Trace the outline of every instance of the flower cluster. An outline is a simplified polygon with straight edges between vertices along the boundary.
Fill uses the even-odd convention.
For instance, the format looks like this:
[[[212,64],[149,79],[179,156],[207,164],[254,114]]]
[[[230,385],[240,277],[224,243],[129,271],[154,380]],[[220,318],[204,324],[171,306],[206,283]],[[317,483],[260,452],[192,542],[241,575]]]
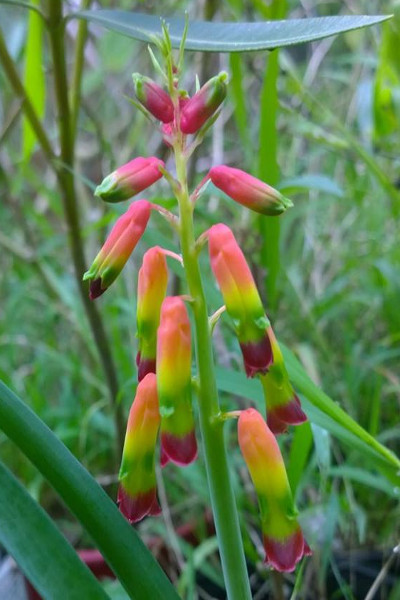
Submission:
[[[119,478],[120,484],[118,499],[120,510],[132,523],[161,511],[157,499],[155,470],[157,441],[160,440],[160,459],[162,467],[170,461],[178,465],[187,465],[196,459],[198,452],[192,403],[192,341],[190,320],[185,300],[194,300],[185,296],[167,296],[168,268],[166,258],[171,253],[156,245],[146,252],[138,275],[137,318],[138,350],[137,354],[138,382],[135,398],[130,411]],[[208,240],[210,264],[240,345],[246,375],[261,381],[266,403],[266,419],[253,408],[241,411],[238,423],[239,446],[249,470],[258,497],[267,563],[281,571],[291,571],[303,555],[311,553],[299,526],[282,457],[274,434],[285,432],[287,426],[301,424],[306,418],[290,382],[283,357],[245,257],[230,228],[221,222],[205,232],[195,251],[200,251],[203,241]],[[222,73],[211,79],[191,97],[184,91],[178,89],[175,74],[167,91],[150,79],[139,74],[134,75],[135,94],[142,109],[158,126],[165,142],[175,153],[188,156],[191,145],[196,144],[216,117],[227,92],[227,74]],[[144,232],[152,210],[162,210],[144,198],[133,202],[124,214],[120,216],[84,278],[90,281],[90,297],[94,299],[103,294],[119,274]],[[203,181],[209,180],[234,201],[262,215],[276,216],[285,212],[293,203],[269,185],[238,169],[223,165],[212,168]],[[139,157],[117,169],[98,186],[95,193],[105,201],[114,203],[131,198],[165,176],[174,191],[180,184],[157,157]],[[191,198],[192,208],[200,192],[197,187]],[[179,218],[169,213],[167,219],[180,225]]]

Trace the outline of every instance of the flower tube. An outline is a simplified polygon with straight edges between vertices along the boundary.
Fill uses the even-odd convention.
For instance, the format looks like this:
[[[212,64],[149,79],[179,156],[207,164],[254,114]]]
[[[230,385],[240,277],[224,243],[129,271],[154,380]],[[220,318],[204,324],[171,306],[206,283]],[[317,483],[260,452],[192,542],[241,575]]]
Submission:
[[[139,345],[136,361],[138,368],[138,380],[141,381],[147,373],[151,372],[156,373],[156,367],[157,331],[159,325],[161,305],[166,294],[168,279],[168,270],[165,255],[160,247],[156,246],[147,251],[144,255],[142,266],[139,271],[138,282],[137,315],[137,333],[139,341]]]
[[[159,168],[165,166],[163,161],[155,157],[144,158],[139,156],[117,169],[105,178],[101,184],[95,189],[95,195],[107,202],[114,203],[128,199],[152,185],[163,176]]]
[[[131,204],[126,212],[117,220],[106,241],[94,260],[90,268],[83,276],[83,280],[90,280],[90,290],[89,295],[92,300],[103,294],[114,281],[120,273],[145,230],[151,213],[151,204],[146,200],[139,200]]]
[[[263,543],[266,555],[265,563],[282,572],[291,572],[304,555],[310,555],[311,551],[304,537],[296,518],[298,514],[294,504],[282,456],[275,437],[266,424],[261,414],[251,408],[241,412],[238,422],[238,438],[241,451],[247,466],[257,494],[262,525]]]
[[[208,232],[209,248],[211,266],[223,296],[227,311],[233,320],[243,356],[247,377],[254,377],[257,373],[265,374],[272,363],[273,358],[271,345],[267,333],[268,321],[252,275],[245,258],[230,229],[225,224],[218,224],[210,228]]]
[[[157,515],[161,513],[156,494],[155,451],[160,419],[158,404],[156,375],[149,373],[138,385],[135,398],[129,414],[128,422],[119,477],[120,484],[118,494],[119,509],[130,522],[136,522],[148,515]]]
[[[228,74],[222,71],[220,74],[212,78],[195,94],[184,105],[181,111],[180,120],[180,129],[185,134],[193,134],[197,132],[215,112],[226,97]]]
[[[160,324],[157,336],[157,381],[161,419],[162,464],[166,463],[168,459],[179,465],[187,465],[197,458],[197,448],[191,400],[191,337],[189,317],[183,300],[179,297],[168,297],[162,302]]]
[[[138,73],[134,73],[133,78],[136,96],[140,103],[157,119],[165,123],[171,122],[174,118],[174,107],[171,99],[167,92],[165,91],[152,80],[149,78]]]
[[[273,331],[272,327],[269,327],[267,331],[271,343],[273,354],[273,364],[270,368],[267,374],[260,377],[263,387],[267,411],[267,423],[272,432],[276,434],[285,432],[287,429],[287,425],[299,425],[307,420],[307,416],[302,410],[300,401],[293,388],[290,382],[279,345]]]
[[[259,179],[241,170],[224,165],[220,165],[212,168],[208,174],[213,184],[224,192],[235,201],[250,209],[263,215],[274,216],[278,215],[286,211],[286,209],[292,207],[293,203],[278,191]]]

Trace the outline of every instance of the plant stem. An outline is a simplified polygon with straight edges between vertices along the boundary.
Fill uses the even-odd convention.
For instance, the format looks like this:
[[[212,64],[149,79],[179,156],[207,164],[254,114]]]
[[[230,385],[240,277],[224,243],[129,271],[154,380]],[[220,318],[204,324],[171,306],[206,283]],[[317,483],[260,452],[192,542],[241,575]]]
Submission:
[[[54,73],[54,84],[59,126],[61,164],[58,169],[57,173],[68,231],[69,242],[74,268],[75,277],[80,294],[98,350],[107,382],[114,414],[118,445],[118,451],[122,451],[125,430],[122,412],[117,398],[118,392],[118,383],[115,366],[102,320],[95,306],[89,298],[82,277],[86,265],[80,228],[76,194],[73,175],[74,157],[74,139],[68,96],[68,87],[64,46],[64,22],[62,14],[62,0],[48,0],[48,26]]]
[[[181,138],[174,146],[177,175],[180,186],[178,196],[180,215],[180,241],[188,287],[193,300],[192,306],[194,315],[196,338],[195,342],[198,378],[198,391],[200,422],[211,501],[228,599],[233,600],[244,600],[251,599],[251,595],[235,500],[229,473],[229,469],[223,434],[223,424],[214,418],[220,413],[206,303],[196,250],[193,223],[193,209],[189,196],[187,182],[187,162]]]

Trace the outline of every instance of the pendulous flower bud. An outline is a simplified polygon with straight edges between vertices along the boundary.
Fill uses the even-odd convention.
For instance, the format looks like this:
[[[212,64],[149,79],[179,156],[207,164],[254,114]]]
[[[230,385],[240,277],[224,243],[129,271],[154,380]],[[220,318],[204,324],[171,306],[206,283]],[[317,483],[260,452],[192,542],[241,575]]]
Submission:
[[[269,427],[274,434],[284,433],[287,429],[287,425],[298,425],[305,422],[307,418],[301,407],[301,403],[290,382],[289,377],[279,345],[273,331],[272,327],[269,327],[267,331],[271,343],[273,354],[273,363],[268,372],[260,378],[263,387],[267,411],[267,423]]]
[[[264,182],[239,169],[234,168],[222,165],[211,168],[209,176],[213,184],[224,192],[235,201],[252,210],[261,214],[271,216],[275,216],[284,212],[293,205],[290,199],[284,197],[281,193]]]
[[[135,398],[130,410],[119,477],[120,484],[118,494],[119,509],[130,522],[136,522],[148,515],[157,515],[161,513],[156,494],[155,452],[160,420],[158,404],[156,375],[149,373],[138,385]]]
[[[221,72],[220,74],[212,78],[191,98],[186,102],[181,111],[180,118],[180,129],[185,134],[193,134],[197,132],[216,111],[226,97],[227,89],[228,76],[226,72]]]
[[[101,184],[95,189],[95,195],[107,202],[114,203],[126,200],[149,187],[163,176],[159,168],[165,166],[163,161],[155,157],[150,157],[146,158],[138,157],[118,168],[105,178]]]
[[[174,107],[171,99],[167,92],[165,91],[152,80],[149,78],[138,73],[134,73],[133,76],[135,91],[136,96],[139,101],[155,118],[165,123],[171,122],[174,118]]]
[[[294,504],[282,456],[275,437],[268,427],[260,413],[251,408],[241,412],[238,422],[238,439],[240,448],[253,482],[258,499],[262,528],[264,549],[266,554],[265,562],[279,572],[291,572],[304,555],[310,555],[311,551],[304,537],[296,518],[298,514]]]
[[[187,465],[197,458],[197,448],[191,398],[191,340],[190,323],[186,307],[181,297],[166,297],[162,303],[160,323],[157,336],[157,381],[161,419],[161,430],[162,464],[166,463],[168,459],[179,465]]]
[[[138,368],[138,380],[141,381],[147,373],[151,372],[156,373],[156,367],[157,331],[160,321],[160,317],[161,305],[167,292],[168,274],[168,270],[165,256],[163,251],[160,247],[156,246],[144,253],[142,266],[139,271],[138,280],[137,319],[137,333],[139,342],[139,346],[136,361]]]
[[[148,201],[143,199],[132,203],[127,211],[117,220],[108,237],[105,243],[94,260],[90,268],[83,276],[83,280],[90,280],[90,290],[89,295],[92,300],[102,295],[118,276],[145,230],[151,213],[151,205]]]
[[[252,275],[242,251],[237,243],[231,230],[225,224],[218,224],[211,227],[208,232],[209,250],[211,266],[223,296],[227,311],[233,320],[243,356],[247,377],[254,377],[257,373],[265,374],[273,361],[271,344],[266,330],[269,324],[257,289]]]

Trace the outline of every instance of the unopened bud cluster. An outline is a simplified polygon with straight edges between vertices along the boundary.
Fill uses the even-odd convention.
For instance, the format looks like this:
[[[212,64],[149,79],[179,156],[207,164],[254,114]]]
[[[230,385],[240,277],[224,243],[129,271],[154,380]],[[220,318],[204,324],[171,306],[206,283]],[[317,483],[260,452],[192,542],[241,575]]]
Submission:
[[[138,276],[137,313],[138,350],[137,354],[138,384],[129,417],[120,473],[119,506],[131,523],[161,511],[157,500],[155,471],[157,441],[160,440],[160,460],[163,467],[170,461],[180,465],[187,465],[196,459],[198,452],[192,403],[192,339],[190,319],[185,297],[167,295],[168,281],[167,251],[157,245],[146,252]],[[290,382],[281,351],[265,311],[252,274],[242,251],[229,227],[221,223],[212,227],[201,236],[208,241],[210,264],[239,343],[247,376],[260,378],[266,401],[266,419],[253,408],[242,411],[238,423],[239,445],[253,481],[259,502],[266,562],[280,571],[292,571],[303,555],[310,553],[299,526],[282,457],[274,435],[286,431],[288,425],[302,424],[306,418]],[[136,98],[150,118],[156,121],[165,142],[176,151],[184,153],[192,141],[188,136],[202,137],[215,118],[227,94],[227,73],[221,73],[207,82],[191,97],[175,83],[168,91],[147,77],[137,74],[133,75]],[[134,201],[118,220],[84,278],[90,280],[90,298],[97,298],[111,285],[121,271],[145,230],[152,210],[158,207],[142,198]],[[255,212],[270,216],[280,215],[293,205],[290,201],[264,182],[236,168],[222,165],[213,167],[205,177],[234,201]],[[117,169],[97,187],[95,194],[106,201],[114,203],[133,197],[165,176],[170,183],[175,177],[166,171],[166,165],[156,157],[139,157]],[[179,226],[179,217],[171,216]],[[193,204],[198,195],[192,194]]]

